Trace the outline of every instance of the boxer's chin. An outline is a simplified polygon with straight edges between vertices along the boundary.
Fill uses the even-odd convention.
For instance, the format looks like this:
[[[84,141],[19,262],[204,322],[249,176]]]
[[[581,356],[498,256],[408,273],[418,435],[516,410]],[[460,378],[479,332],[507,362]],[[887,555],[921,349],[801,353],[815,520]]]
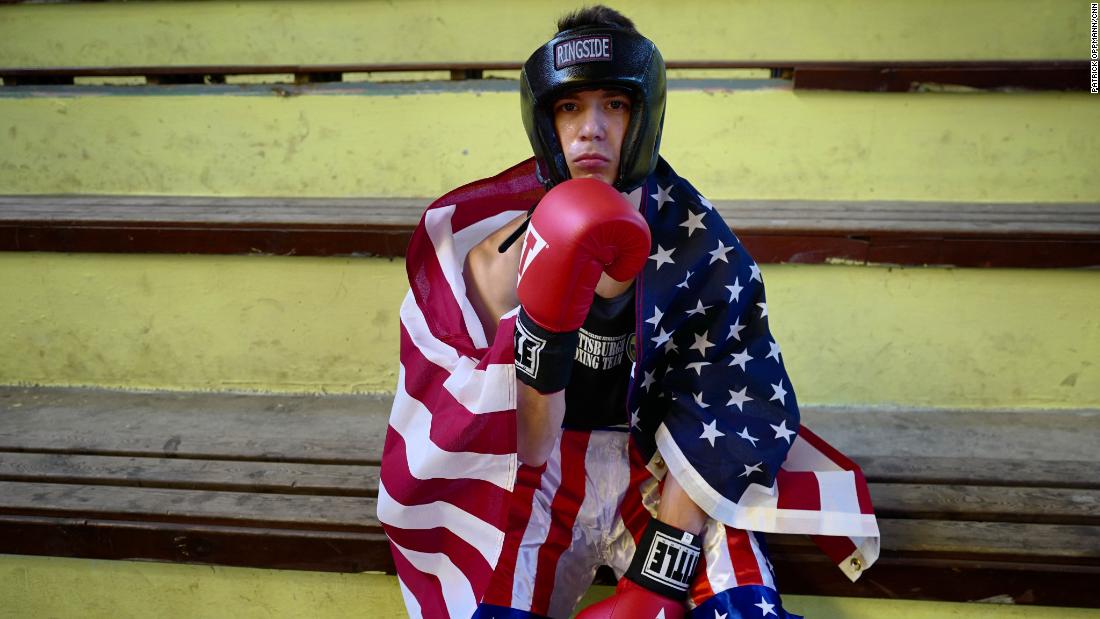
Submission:
[[[613,185],[616,179],[615,171],[609,167],[596,169],[588,169],[570,166],[570,174],[571,178],[591,178],[605,182],[606,184]]]

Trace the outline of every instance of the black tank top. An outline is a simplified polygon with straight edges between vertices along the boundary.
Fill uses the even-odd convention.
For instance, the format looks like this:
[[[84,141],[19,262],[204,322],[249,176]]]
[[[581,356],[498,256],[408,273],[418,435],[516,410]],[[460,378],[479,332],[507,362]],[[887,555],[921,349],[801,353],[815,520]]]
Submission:
[[[626,401],[630,372],[634,354],[634,287],[620,295],[608,300],[596,295],[579,333],[579,341],[569,384],[565,391],[566,410],[563,428],[589,429],[619,425],[627,422]]]

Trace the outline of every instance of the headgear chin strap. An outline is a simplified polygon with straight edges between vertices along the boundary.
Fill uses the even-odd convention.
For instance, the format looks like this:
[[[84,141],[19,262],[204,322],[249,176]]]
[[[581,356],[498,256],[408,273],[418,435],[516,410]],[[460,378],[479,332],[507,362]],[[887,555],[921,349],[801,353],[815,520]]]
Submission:
[[[569,91],[579,89],[615,88],[625,90],[632,99],[631,115],[622,146],[619,175],[614,185],[619,191],[628,192],[640,186],[656,166],[664,115],[666,94],[665,69],[663,58],[653,43],[639,34],[611,27],[582,27],[561,32],[531,55],[521,73],[521,109],[524,125],[534,152],[539,178],[549,188],[571,177],[554,123],[553,102]]]

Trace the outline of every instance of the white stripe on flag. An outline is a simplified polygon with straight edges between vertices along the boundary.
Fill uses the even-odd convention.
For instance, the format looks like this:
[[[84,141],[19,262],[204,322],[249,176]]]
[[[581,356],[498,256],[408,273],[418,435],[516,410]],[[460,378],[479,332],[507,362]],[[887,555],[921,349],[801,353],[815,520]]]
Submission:
[[[473,247],[498,230],[513,219],[527,212],[523,210],[515,210],[511,211],[505,211],[494,216],[479,221],[464,228],[453,235],[454,240],[455,256],[461,256],[465,261],[465,257]]]
[[[769,561],[760,548],[758,540],[755,533],[751,531],[747,531],[747,533],[753,553],[756,558],[757,565],[762,577],[763,584],[775,591],[776,586]]]
[[[785,470],[794,472],[809,471],[838,471],[845,470],[799,435],[793,442],[787,454],[786,459],[781,468]]]
[[[405,439],[408,466],[412,475],[419,479],[474,479],[486,481],[511,492],[517,465],[517,456],[513,454],[486,454],[474,452],[455,452],[441,449],[431,440],[430,433],[433,414],[420,402],[405,391],[405,369],[402,363],[399,367],[398,388],[389,420],[390,426]]]
[[[733,569],[724,525],[711,517],[707,523],[707,530],[704,540],[707,562],[706,573],[712,592],[717,593],[738,586],[735,569]]]
[[[398,581],[409,617],[412,619],[422,619],[422,612],[418,601],[412,593],[401,579],[399,573],[398,577]]]
[[[456,234],[452,229],[451,220],[455,210],[455,204],[427,210],[424,217],[426,230],[435,249],[436,258],[461,311],[466,328],[476,348],[484,348],[488,346],[486,335],[475,310],[467,298],[465,283],[462,275],[466,256],[472,247],[524,211],[508,211],[480,221],[465,228]]]
[[[629,464],[622,458],[608,457],[608,454],[625,453],[626,434],[617,432],[591,432],[584,457],[585,494],[575,518],[571,536],[572,540],[582,540],[563,551],[554,567],[554,589],[550,598],[548,615],[553,617],[570,615],[577,602],[576,596],[585,591],[591,582],[593,574],[588,572],[587,554],[592,550],[589,538],[591,531],[600,529],[604,522],[603,518],[612,508],[617,515],[630,477]],[[631,538],[623,528],[623,538]],[[612,538],[612,534],[604,532],[607,538]]]
[[[441,501],[417,505],[403,505],[388,494],[384,484],[380,482],[378,494],[377,509],[379,521],[387,525],[405,529],[425,529],[442,528],[447,529],[474,547],[490,565],[495,565],[499,557],[504,536],[503,531],[467,512],[449,503]]]
[[[824,471],[820,472],[814,472],[819,490],[820,502],[820,508],[823,512],[860,513],[860,507],[856,490],[856,482],[854,473],[850,471]]]
[[[874,514],[862,514],[858,512],[833,512],[818,510],[772,509],[769,517],[774,524],[776,530],[769,530],[765,532],[798,533],[815,535],[876,537],[880,534]]]
[[[462,618],[471,617],[476,610],[477,602],[470,582],[462,572],[444,555],[440,553],[433,553],[429,554],[407,549],[391,541],[392,545],[417,569],[422,572],[436,576],[440,582],[442,588],[443,598],[448,610],[448,615],[452,618]]]
[[[434,247],[436,258],[449,287],[460,307],[467,331],[476,348],[483,348],[487,345],[484,331],[473,307],[466,299],[466,290],[460,260],[464,262],[466,252],[459,253],[455,245],[455,241],[451,228],[451,218],[455,209],[455,204],[426,210],[424,217],[425,228]]]
[[[400,322],[405,328],[411,340],[425,358],[434,364],[450,372],[458,362],[459,354],[453,347],[437,339],[428,328],[426,320],[410,289],[403,302],[400,311]]]
[[[484,370],[476,370],[476,360],[459,354],[455,349],[436,338],[429,330],[424,315],[410,292],[401,306],[400,319],[413,344],[427,360],[438,366],[449,374],[443,385],[468,412],[475,414],[515,409],[515,372],[513,364],[491,364]]]
[[[476,414],[516,409],[516,380],[514,363],[500,364],[488,364],[485,370],[478,370],[473,359],[462,356],[443,386],[469,411]]]
[[[535,492],[531,500],[538,505],[533,508],[522,538],[515,566],[512,596],[512,607],[519,610],[530,610],[533,600],[533,590],[536,582],[538,563],[538,553],[529,550],[539,548],[547,539],[550,526],[550,507],[562,482],[561,469],[561,445],[562,435],[559,433],[551,455],[540,478],[540,487]]]

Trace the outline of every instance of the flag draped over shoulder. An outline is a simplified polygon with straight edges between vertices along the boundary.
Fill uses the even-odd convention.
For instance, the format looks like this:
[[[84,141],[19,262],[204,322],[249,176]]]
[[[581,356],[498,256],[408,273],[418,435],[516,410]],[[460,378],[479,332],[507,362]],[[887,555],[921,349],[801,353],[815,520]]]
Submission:
[[[838,537],[818,542],[852,579],[878,557],[878,530],[865,482],[859,468],[800,425],[794,390],[783,363],[781,348],[770,332],[762,272],[712,205],[662,159],[646,182],[639,205],[652,231],[653,251],[638,281],[636,300],[638,354],[629,402],[633,437],[657,475],[667,468],[694,501],[712,517],[730,526],[747,530]]]
[[[646,217],[653,234],[653,252],[636,285],[637,351],[629,399],[632,435],[658,475],[670,470],[701,508],[728,525],[757,531],[808,534],[853,580],[878,557],[878,532],[864,480],[858,467],[799,424],[797,405],[776,344],[768,329],[762,279],[757,267],[711,205],[662,160],[645,185],[628,196]],[[530,159],[493,177],[464,186],[440,198],[426,210],[406,252],[410,289],[401,307],[400,371],[382,461],[377,514],[388,536],[409,616],[470,618],[486,589],[502,547],[509,500],[517,472],[513,347],[514,313],[502,319],[495,338],[489,342],[467,295],[462,270],[469,249],[535,204],[543,194]]]

